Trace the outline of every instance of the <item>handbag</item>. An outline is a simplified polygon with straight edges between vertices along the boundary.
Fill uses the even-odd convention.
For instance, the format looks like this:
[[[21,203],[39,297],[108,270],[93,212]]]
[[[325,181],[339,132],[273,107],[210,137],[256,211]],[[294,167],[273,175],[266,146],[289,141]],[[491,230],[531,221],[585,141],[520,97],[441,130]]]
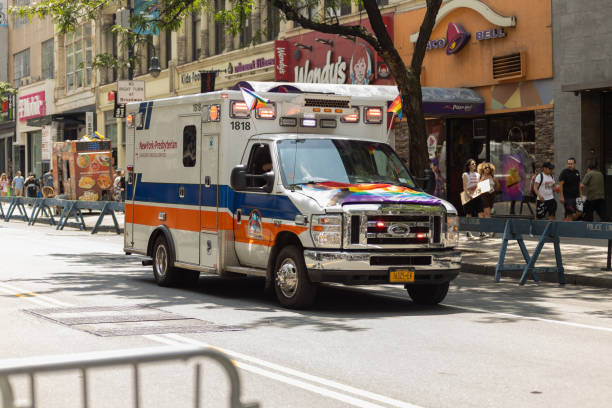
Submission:
[[[536,218],[545,218],[546,214],[546,206],[545,202],[541,201],[538,200],[536,206]]]
[[[460,193],[460,197],[462,206],[463,206],[470,201],[471,201],[472,198],[466,193],[468,192],[463,191]]]

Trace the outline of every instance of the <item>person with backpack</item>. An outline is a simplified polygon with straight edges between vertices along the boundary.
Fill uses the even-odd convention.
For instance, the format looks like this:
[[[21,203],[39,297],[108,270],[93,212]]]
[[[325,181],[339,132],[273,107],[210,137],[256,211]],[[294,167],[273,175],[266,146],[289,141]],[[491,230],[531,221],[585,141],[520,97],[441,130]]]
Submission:
[[[554,165],[549,162],[544,162],[542,168],[542,172],[536,175],[535,181],[534,192],[537,198],[536,213],[536,218],[543,219],[547,217],[551,220],[555,220],[557,205],[554,195],[554,191],[555,181],[552,172]]]
[[[29,178],[25,181],[24,185],[26,190],[26,197],[37,197],[38,190],[40,189],[40,185],[38,180],[35,176],[34,173],[30,173]]]

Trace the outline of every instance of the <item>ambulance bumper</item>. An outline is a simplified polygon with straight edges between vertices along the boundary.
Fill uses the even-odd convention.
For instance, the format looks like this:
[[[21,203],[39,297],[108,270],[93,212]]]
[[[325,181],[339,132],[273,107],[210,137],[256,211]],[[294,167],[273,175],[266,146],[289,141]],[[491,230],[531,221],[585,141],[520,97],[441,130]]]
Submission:
[[[453,280],[459,273],[461,265],[461,252],[453,250],[420,252],[346,252],[315,250],[304,250],[304,257],[310,280],[314,282],[335,282],[349,284],[371,284],[390,283],[390,271],[398,269],[404,269],[414,272],[414,284],[423,283],[441,283]]]

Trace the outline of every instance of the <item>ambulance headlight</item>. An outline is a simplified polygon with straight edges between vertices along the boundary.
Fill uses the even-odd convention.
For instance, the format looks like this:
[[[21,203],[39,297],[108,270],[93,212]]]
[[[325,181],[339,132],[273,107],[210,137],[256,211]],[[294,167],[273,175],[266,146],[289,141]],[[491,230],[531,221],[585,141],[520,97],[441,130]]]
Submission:
[[[364,109],[365,123],[372,124],[378,124],[382,123],[382,109],[379,107],[365,107]]]
[[[321,248],[340,248],[342,241],[342,215],[315,215],[312,217],[311,228],[311,235],[316,247]]]
[[[459,217],[455,214],[447,214],[446,219],[445,246],[454,247],[458,245],[459,237]]]

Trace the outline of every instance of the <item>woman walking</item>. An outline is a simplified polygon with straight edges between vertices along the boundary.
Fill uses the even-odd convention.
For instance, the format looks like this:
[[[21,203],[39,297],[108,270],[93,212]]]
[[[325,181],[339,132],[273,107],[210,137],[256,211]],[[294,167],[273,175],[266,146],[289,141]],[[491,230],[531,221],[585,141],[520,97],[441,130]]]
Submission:
[[[476,170],[476,161],[470,158],[465,165],[465,171],[462,175],[463,186],[463,190],[461,194],[461,200],[466,217],[477,217],[482,216],[483,212],[482,203],[480,196],[476,194],[477,187],[480,180],[480,175]],[[471,233],[467,232],[468,239],[472,237]]]
[[[8,196],[8,192],[9,182],[5,172],[0,175],[0,196]]]
[[[483,162],[478,165],[477,169],[480,176],[480,182],[487,180],[489,181],[489,187],[488,191],[484,192],[480,195],[482,203],[483,211],[483,218],[491,218],[491,212],[493,208],[495,199],[495,192],[499,190],[500,186],[499,181],[495,177],[495,168],[493,164],[489,162]]]

